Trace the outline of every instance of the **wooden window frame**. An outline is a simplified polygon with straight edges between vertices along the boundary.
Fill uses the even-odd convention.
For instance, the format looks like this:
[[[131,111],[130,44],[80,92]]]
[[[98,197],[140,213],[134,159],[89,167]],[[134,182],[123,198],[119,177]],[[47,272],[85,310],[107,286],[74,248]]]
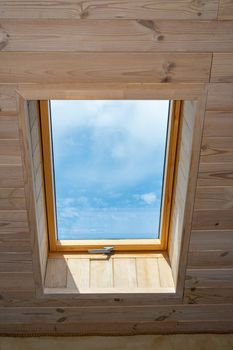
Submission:
[[[44,180],[46,203],[49,243],[50,252],[81,252],[90,249],[101,248],[105,246],[113,246],[115,251],[157,251],[166,250],[168,246],[170,223],[175,182],[175,178],[180,129],[182,110],[182,100],[172,100],[171,102],[168,131],[166,152],[162,202],[162,206],[160,222],[160,238],[156,239],[143,239],[91,240],[57,240],[55,194],[53,162],[52,147],[52,139],[50,117],[50,109],[48,100],[39,100],[40,112],[41,135],[42,145],[42,150],[44,170]]]

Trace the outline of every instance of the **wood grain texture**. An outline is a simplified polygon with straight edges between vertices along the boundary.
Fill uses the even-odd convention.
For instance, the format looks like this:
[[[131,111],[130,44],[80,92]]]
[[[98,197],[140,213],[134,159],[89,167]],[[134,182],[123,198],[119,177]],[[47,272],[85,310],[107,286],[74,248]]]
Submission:
[[[226,20],[233,19],[233,5],[232,0],[219,0],[220,3],[219,8],[218,18],[221,20]]]
[[[24,210],[26,209],[25,198],[24,188],[0,188],[0,210]]]
[[[195,210],[219,209],[217,210],[232,209],[233,207],[233,187],[230,186],[226,187],[221,186],[217,187],[204,187],[199,186],[201,187],[197,187],[195,199]]]
[[[213,83],[209,85],[208,94],[207,104],[206,109],[208,111],[227,111],[232,112],[233,106],[233,84],[231,83],[222,83],[216,84],[218,83]]]
[[[193,230],[215,230],[228,229],[232,229],[233,225],[233,209],[226,209],[224,210],[195,210],[193,214],[193,218],[192,227]]]
[[[165,54],[160,53],[156,54],[148,53],[85,53],[81,54],[73,53],[12,53],[2,52],[0,58],[0,81],[11,83],[17,82],[26,83],[62,83],[89,82],[93,81],[98,82],[152,82],[161,82],[165,83],[172,82],[207,82],[209,78],[209,73],[211,61],[211,54],[192,54],[184,53]]]
[[[225,163],[200,163],[199,167],[198,178],[198,186],[233,186],[233,164],[232,162],[229,162]]]
[[[228,249],[232,250],[233,248],[233,230],[212,230],[214,231],[208,230],[198,230],[194,231],[194,229],[191,234],[190,245],[190,252],[193,251],[199,252],[204,251],[216,251],[220,249],[222,250],[226,250],[227,251]]]
[[[15,91],[17,87],[17,85],[14,85],[2,84],[2,80],[1,82],[0,87],[0,116],[3,115],[16,114],[17,110],[16,97],[16,93]]]
[[[0,114],[0,139],[17,139],[19,138],[18,129],[18,120],[17,115],[1,115],[1,111]]]
[[[76,0],[68,1],[55,0],[48,2],[45,0],[39,0],[35,1],[27,0],[22,3],[20,0],[16,1],[12,0],[1,0],[0,18],[14,18],[37,19],[41,18],[52,19],[106,19],[113,19],[117,18],[124,19],[134,18],[153,19],[158,19],[162,18],[169,19],[213,19],[217,17],[218,5],[218,0],[205,0],[201,1],[181,0],[163,0],[163,2],[156,0],[151,1],[147,0],[139,0],[135,1],[129,0],[108,0],[106,1],[96,0],[77,2]]]
[[[233,251],[228,248],[225,250],[220,250],[220,249],[212,251],[211,250],[203,251],[191,251],[189,252],[188,261],[188,267],[189,269],[194,268],[194,269],[199,268],[205,269],[228,268],[232,268],[233,270]]]
[[[214,268],[216,269],[187,269],[186,281],[185,286],[188,288],[216,288],[214,289],[220,288],[218,289],[225,288],[233,288],[233,282],[232,277],[233,269],[220,269]]]
[[[233,158],[233,137],[203,137],[202,142],[201,153],[200,162],[205,163],[219,163],[232,162]]]
[[[213,57],[213,61],[211,73],[211,82],[226,83],[233,83],[233,72],[232,74],[233,66],[233,53],[226,53],[222,54],[214,53]]]
[[[232,137],[233,133],[233,112],[217,111],[207,111],[205,115],[204,136],[207,137]],[[221,108],[224,109],[224,106]]]
[[[3,20],[0,20],[0,34],[2,38],[2,51],[15,52],[19,51],[40,52],[114,52],[167,52],[232,52],[233,48],[233,21],[187,21],[171,20],[167,21],[142,19],[132,20],[84,20],[33,20],[29,21],[21,20]]]

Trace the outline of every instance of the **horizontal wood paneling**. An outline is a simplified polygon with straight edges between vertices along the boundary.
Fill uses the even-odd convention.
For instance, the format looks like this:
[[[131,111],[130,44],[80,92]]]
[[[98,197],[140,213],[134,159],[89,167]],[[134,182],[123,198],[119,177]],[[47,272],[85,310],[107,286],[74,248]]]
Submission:
[[[228,19],[233,19],[233,5],[232,0],[219,0],[220,4],[219,7],[219,11],[218,18],[222,20],[225,19],[230,20]]]
[[[209,111],[227,111],[232,112],[233,106],[233,85],[232,83],[226,84],[228,83],[222,83],[216,84],[218,83],[213,83],[209,85],[208,94],[207,104],[206,109]]]
[[[0,275],[0,290],[2,291],[15,290],[16,292],[19,290],[34,290],[34,284],[33,273],[31,272],[1,272]]]
[[[187,288],[213,288],[217,289],[226,288],[233,288],[233,278],[232,280],[233,269],[219,269],[215,268],[217,269],[187,269],[186,278],[186,282],[185,284]]]
[[[201,154],[200,162],[205,163],[209,162],[210,163],[217,163],[232,162],[233,158],[233,137],[204,137],[202,141]]]
[[[215,230],[228,229],[232,229],[233,227],[233,209],[227,209],[223,210],[195,210],[193,216],[192,229],[195,230]]]
[[[21,156],[21,152],[20,147],[19,140],[9,140],[5,139],[1,140],[0,138],[0,164],[7,165],[22,165]]]
[[[233,186],[233,164],[232,162],[229,162],[225,163],[202,163],[199,165],[198,182],[198,186]]]
[[[189,269],[194,268],[218,269],[219,268],[232,268],[233,270],[233,250],[229,250],[229,247],[225,250],[220,250],[220,247],[219,250],[215,250],[213,251],[209,250],[205,251],[191,251],[189,252],[188,261],[188,267]]]
[[[0,139],[17,139],[19,138],[18,129],[18,119],[17,115],[4,115],[6,116],[0,114]]]
[[[15,309],[11,308],[0,309],[0,325],[13,323],[16,318],[22,323],[47,324],[55,324],[59,323],[68,324],[76,324],[88,322],[137,322],[139,319],[144,322],[166,323],[170,321],[194,321],[207,320],[214,321],[233,321],[233,310],[227,305],[223,305],[219,308],[218,305],[201,305],[199,308],[192,305],[179,305],[175,311],[173,306],[161,306],[129,307],[103,307],[100,313],[99,307],[81,308],[72,308],[66,307],[62,308],[48,307],[33,307],[29,308],[25,307],[19,307]]]
[[[207,137],[232,137],[233,133],[233,112],[217,111],[207,111],[205,115],[204,136]],[[224,106],[221,108],[224,109]]]
[[[7,188],[11,187],[16,188],[22,188],[23,186],[23,172],[22,165],[1,165],[0,163],[0,188]]]
[[[78,52],[86,51],[97,52],[113,52],[128,51],[137,52],[141,51],[146,52],[214,52],[233,52],[233,21],[177,21],[173,20],[165,21],[159,21],[156,17],[156,20],[141,19],[133,20],[94,20],[90,21],[64,20],[35,20],[30,21],[0,20],[1,27],[0,32],[5,41],[2,41],[2,51],[18,51],[57,52],[61,51]]]
[[[229,209],[233,208],[233,188],[232,186],[224,187],[204,187],[199,186],[201,187],[197,187],[195,199],[195,209],[199,210],[202,209],[206,210],[209,209],[216,209],[220,210]]]
[[[157,19],[163,18],[168,19],[211,19],[217,17],[218,5],[218,0],[205,0],[201,1],[183,0],[162,0],[164,1],[156,0],[151,1],[145,0],[139,0],[135,1],[129,0],[106,0],[108,1],[95,0],[78,2],[75,0],[68,1],[54,0],[51,2],[44,0],[25,0],[23,3],[19,0],[1,0],[0,18],[18,18],[36,19],[40,18],[77,19],[112,19],[117,18],[126,19],[130,18]]]
[[[204,82],[208,81],[211,61],[211,54],[174,54],[172,55],[164,53],[153,54],[151,53],[88,53],[79,54],[73,53],[10,53],[2,52],[0,58],[0,81],[11,83],[17,82],[38,83],[62,83],[72,83],[84,81],[89,82],[93,81],[106,82],[192,82]]]
[[[17,87],[17,85],[4,85],[2,84],[2,80],[0,80],[0,117],[1,115],[5,116],[13,113],[15,114],[17,110],[16,96],[16,92],[15,91]]]
[[[231,288],[201,288],[192,287],[192,288],[188,289],[190,288],[185,289],[184,299],[184,303],[193,304],[221,304],[228,303],[232,304],[233,302],[233,289]]]
[[[233,83],[233,74],[232,70],[233,64],[233,53],[227,53],[219,54],[215,53],[213,56],[213,61],[211,73],[211,82],[226,83]]]
[[[212,250],[219,250],[217,249],[225,250],[229,250],[227,249],[233,250],[233,230],[219,230],[211,231],[205,230],[206,231],[201,231],[195,230],[197,231],[192,231],[190,242],[190,251],[196,251],[198,252]]]

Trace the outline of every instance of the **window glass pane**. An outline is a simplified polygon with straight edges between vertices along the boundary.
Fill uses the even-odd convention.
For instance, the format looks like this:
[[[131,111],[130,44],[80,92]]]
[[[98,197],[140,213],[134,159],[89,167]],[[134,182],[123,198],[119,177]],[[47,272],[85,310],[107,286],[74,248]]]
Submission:
[[[58,239],[103,239],[158,238],[159,234],[160,215],[166,142],[169,108],[169,101],[139,100],[124,100],[110,101],[100,100],[58,101],[52,100],[51,105],[51,115],[55,178]]]

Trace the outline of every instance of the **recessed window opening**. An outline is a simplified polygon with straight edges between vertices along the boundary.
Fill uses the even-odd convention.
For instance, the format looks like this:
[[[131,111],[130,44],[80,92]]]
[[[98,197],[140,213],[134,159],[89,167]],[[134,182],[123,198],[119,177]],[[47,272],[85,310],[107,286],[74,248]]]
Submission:
[[[158,100],[52,100],[48,101],[41,101],[41,122],[45,180],[50,246],[52,250],[70,250],[76,250],[85,250],[89,247],[112,245],[120,250],[165,249],[167,240],[171,207],[180,112],[181,105],[180,101]]]

